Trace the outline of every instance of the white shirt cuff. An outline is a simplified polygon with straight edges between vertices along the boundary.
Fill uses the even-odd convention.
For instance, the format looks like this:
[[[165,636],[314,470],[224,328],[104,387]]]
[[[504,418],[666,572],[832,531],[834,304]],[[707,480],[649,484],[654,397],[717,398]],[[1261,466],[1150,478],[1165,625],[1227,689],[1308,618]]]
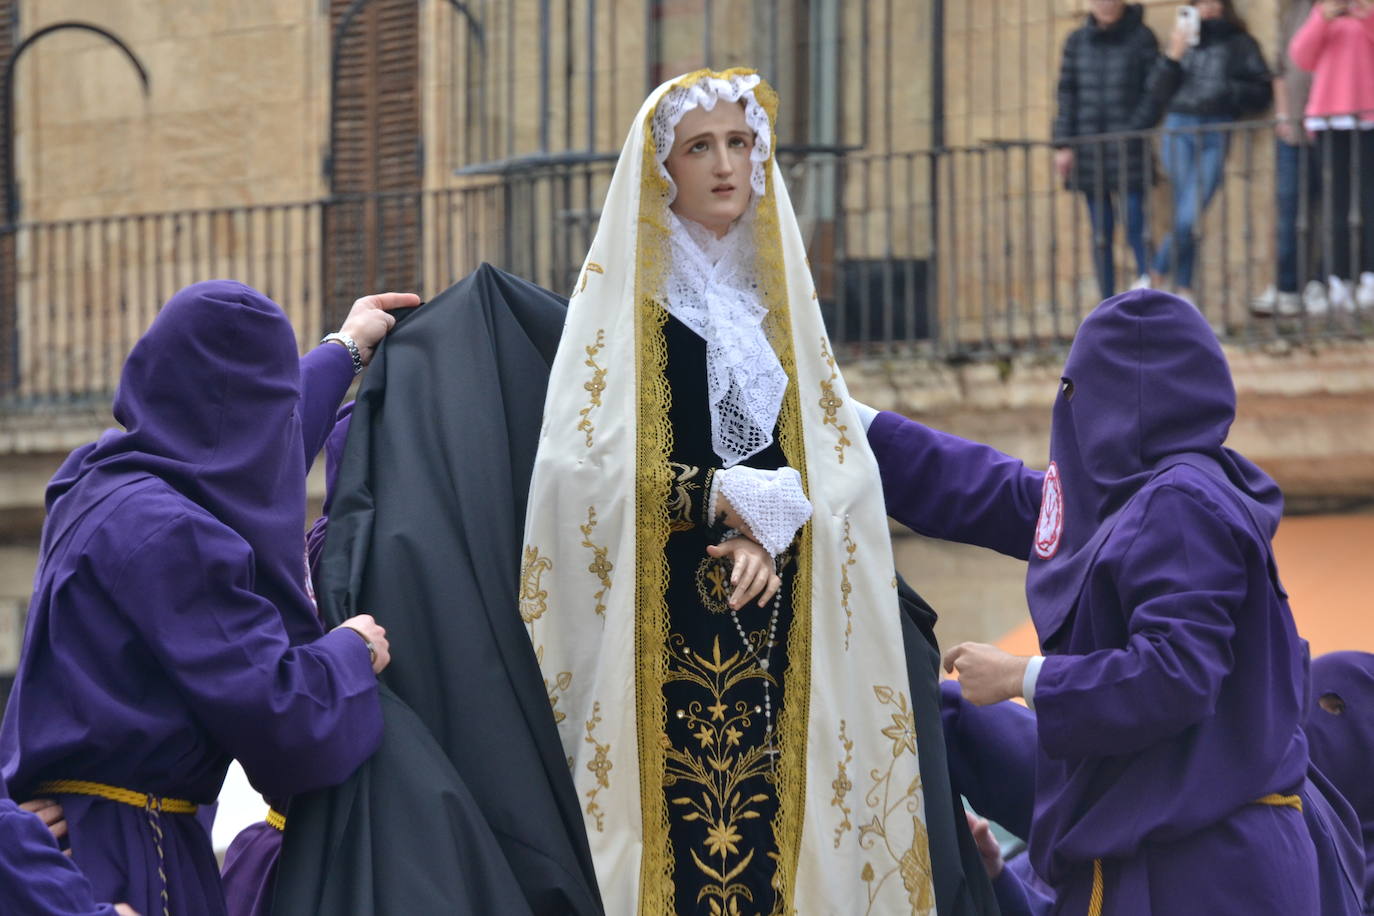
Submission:
[[[863,403],[856,400],[851,400],[851,402],[858,413],[866,433],[870,427],[873,421],[877,416],[879,412],[875,409]]]
[[[1035,710],[1034,699],[1036,684],[1042,666],[1045,660],[1044,656],[1037,655],[1030,658],[1024,673],[1022,687],[1022,696],[1028,708]]]

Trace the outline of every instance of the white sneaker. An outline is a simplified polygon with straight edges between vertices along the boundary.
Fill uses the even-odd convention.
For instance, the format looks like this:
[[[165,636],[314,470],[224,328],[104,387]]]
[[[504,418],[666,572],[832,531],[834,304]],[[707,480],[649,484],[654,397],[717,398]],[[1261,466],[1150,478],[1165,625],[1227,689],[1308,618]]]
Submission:
[[[1330,306],[1333,310],[1349,312],[1353,312],[1356,307],[1355,299],[1349,287],[1345,281],[1333,275],[1328,278],[1328,286],[1329,292],[1328,297]]]
[[[1152,289],[1152,285],[1149,274],[1141,274],[1131,287],[1132,290]]]
[[[1260,316],[1271,316],[1277,311],[1280,316],[1293,316],[1303,313],[1303,301],[1297,292],[1280,292],[1274,285],[1270,285],[1259,295],[1252,300],[1250,307],[1251,313]]]
[[[1316,279],[1308,282],[1302,295],[1302,306],[1308,315],[1323,315],[1330,309],[1325,285]]]
[[[1358,307],[1362,309],[1374,309],[1374,272],[1366,271],[1361,274],[1355,296]]]

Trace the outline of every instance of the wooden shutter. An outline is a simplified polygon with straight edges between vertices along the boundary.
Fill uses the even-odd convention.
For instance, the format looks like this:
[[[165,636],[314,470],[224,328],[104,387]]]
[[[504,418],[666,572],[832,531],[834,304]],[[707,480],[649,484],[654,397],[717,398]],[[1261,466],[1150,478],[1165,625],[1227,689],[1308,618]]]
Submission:
[[[418,3],[414,0],[370,0],[354,18],[339,49],[336,66],[332,192],[338,199],[327,205],[325,217],[326,287],[328,294],[324,326],[335,328],[356,296],[387,290],[420,292],[422,147],[419,78]],[[336,31],[352,0],[331,0],[331,35]]]

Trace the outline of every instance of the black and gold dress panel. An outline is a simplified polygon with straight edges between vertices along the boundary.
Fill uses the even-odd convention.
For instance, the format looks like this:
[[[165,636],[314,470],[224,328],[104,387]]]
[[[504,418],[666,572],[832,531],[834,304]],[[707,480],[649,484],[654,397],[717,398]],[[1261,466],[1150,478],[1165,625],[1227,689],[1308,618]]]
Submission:
[[[713,476],[722,463],[712,448],[705,341],[671,315],[664,326],[667,355],[666,375],[671,391],[671,444],[670,533],[667,541],[669,662],[664,690],[667,719],[665,791],[674,869],[676,914],[772,914],[777,903],[774,881],[778,860],[773,824],[779,808],[775,778],[777,727],[782,708],[788,634],[792,618],[792,550],[781,558],[781,601],[760,608],[756,598],[731,616],[727,602],[731,592],[729,564],[708,556],[705,548],[720,541],[724,529],[714,524],[708,500]],[[789,464],[775,434],[775,443],[742,463],[771,470]]]

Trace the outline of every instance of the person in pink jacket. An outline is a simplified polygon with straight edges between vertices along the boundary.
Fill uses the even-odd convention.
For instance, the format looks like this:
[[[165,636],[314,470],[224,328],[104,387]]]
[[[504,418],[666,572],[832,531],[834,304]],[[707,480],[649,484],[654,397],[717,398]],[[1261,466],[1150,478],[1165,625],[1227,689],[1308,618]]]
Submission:
[[[1331,304],[1335,309],[1374,308],[1374,178],[1374,87],[1374,3],[1369,0],[1320,0],[1289,44],[1289,55],[1296,65],[1314,74],[1305,114],[1304,127],[1316,137],[1322,169],[1330,179],[1324,186],[1322,217],[1329,234],[1326,239]],[[1353,294],[1346,284],[1359,271],[1359,287]],[[1345,201],[1351,202],[1352,210],[1345,210]]]

